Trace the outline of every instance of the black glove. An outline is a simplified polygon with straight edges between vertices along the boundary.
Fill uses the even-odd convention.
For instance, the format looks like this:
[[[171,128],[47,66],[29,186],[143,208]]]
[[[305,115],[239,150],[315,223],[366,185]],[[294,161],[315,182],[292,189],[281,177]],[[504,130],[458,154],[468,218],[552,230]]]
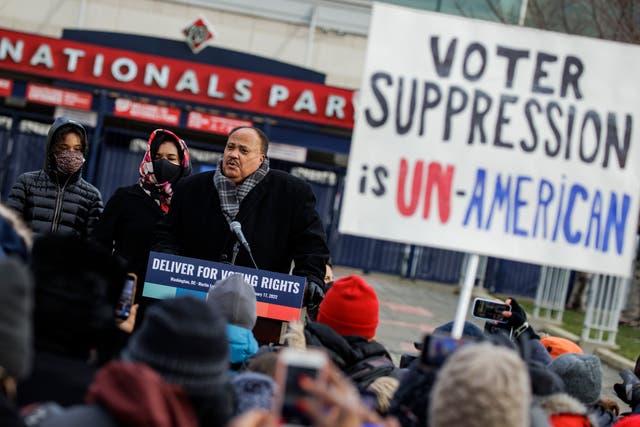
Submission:
[[[527,320],[527,315],[525,311],[514,298],[510,297],[506,299],[511,308],[511,316],[508,318],[506,323],[489,323],[489,325],[485,325],[485,331],[492,333],[496,333],[495,329],[502,329],[507,335],[511,334],[512,338],[516,338],[525,333],[531,338],[535,338],[539,339],[539,337],[528,323]]]
[[[309,281],[305,293],[305,297],[308,315],[311,320],[315,321],[316,319],[320,303],[321,303],[324,298],[325,294],[324,286],[318,283],[313,281]]]
[[[516,329],[520,328],[523,324],[527,322],[527,316],[524,310],[515,299],[510,297],[506,300],[510,300],[509,304],[507,304],[511,306],[511,315],[508,319],[506,324],[511,328]]]
[[[630,370],[627,369],[620,372],[619,374],[623,381],[614,385],[613,387],[616,394],[621,400],[630,405],[633,411],[640,402],[640,379]]]

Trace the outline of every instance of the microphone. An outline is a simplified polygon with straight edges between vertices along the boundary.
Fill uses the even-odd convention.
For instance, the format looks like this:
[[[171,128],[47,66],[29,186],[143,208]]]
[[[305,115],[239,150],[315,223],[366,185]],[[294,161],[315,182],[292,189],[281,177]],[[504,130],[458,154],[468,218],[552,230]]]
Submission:
[[[248,252],[252,262],[257,270],[258,269],[257,265],[253,257],[249,244],[246,239],[242,231],[241,225],[239,221],[234,221],[229,224],[231,230],[235,235],[238,240]]]
[[[245,248],[248,252],[251,252],[250,247],[242,231],[241,225],[238,221],[234,221],[229,224],[231,230],[235,235],[240,242]]]

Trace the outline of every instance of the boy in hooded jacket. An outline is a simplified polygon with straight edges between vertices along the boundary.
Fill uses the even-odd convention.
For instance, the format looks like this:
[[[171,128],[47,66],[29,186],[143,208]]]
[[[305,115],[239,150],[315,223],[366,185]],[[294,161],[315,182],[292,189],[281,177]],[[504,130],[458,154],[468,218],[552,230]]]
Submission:
[[[7,200],[7,205],[19,213],[27,225],[36,235],[47,233],[69,233],[85,239],[88,236],[97,222],[103,210],[101,195],[98,189],[82,178],[81,174],[88,148],[86,131],[80,123],[70,118],[58,117],[48,131],[44,166],[43,169],[24,173],[20,175],[11,190]]]

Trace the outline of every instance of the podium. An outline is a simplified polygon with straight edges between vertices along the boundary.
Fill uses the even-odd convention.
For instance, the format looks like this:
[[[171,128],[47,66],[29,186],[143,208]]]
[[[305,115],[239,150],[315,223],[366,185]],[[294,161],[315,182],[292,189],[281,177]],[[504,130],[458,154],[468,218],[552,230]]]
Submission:
[[[150,252],[142,296],[150,298],[163,299],[189,295],[206,300],[208,289],[217,282],[231,275],[241,275],[245,282],[253,286],[256,296],[256,312],[258,317],[253,332],[256,339],[260,344],[279,343],[284,327],[290,321],[302,318],[302,304],[306,282],[305,278],[291,275],[198,259],[156,252]]]
[[[252,332],[254,336],[260,345],[265,345],[271,343],[277,344],[281,342],[281,337],[285,332],[287,323],[280,320],[261,317],[258,317],[254,328]]]

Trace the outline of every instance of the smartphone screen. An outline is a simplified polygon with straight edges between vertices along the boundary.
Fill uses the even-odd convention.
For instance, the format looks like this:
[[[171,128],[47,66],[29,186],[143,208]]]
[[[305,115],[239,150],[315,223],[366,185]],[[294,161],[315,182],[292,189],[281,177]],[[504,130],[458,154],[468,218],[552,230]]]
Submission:
[[[283,401],[282,411],[281,415],[286,425],[297,426],[311,426],[312,422],[305,412],[301,410],[298,405],[299,400],[308,395],[299,385],[299,381],[302,376],[307,376],[315,379],[318,373],[317,369],[309,367],[295,366],[287,366],[285,391]]]
[[[131,307],[133,304],[135,294],[136,282],[136,276],[133,274],[128,274],[125,280],[123,287],[115,312],[115,314],[118,319],[125,320],[128,318],[131,312]]]
[[[502,312],[507,311],[511,311],[511,307],[503,303],[479,298],[475,298],[473,308],[472,315],[477,318],[505,323],[508,320],[503,316]]]

